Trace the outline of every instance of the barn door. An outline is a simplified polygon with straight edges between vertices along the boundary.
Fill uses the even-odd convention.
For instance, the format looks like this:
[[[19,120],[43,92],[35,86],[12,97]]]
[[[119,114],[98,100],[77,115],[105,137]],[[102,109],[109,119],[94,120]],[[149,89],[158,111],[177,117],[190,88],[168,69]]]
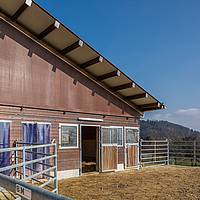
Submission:
[[[139,132],[138,128],[128,127],[129,128],[125,128],[125,168],[138,167],[139,161]]]
[[[117,162],[118,157],[117,146],[117,132],[113,129],[109,127],[101,127],[100,137],[100,141],[101,145],[100,146],[101,164],[101,172],[103,172],[115,170],[117,169]]]

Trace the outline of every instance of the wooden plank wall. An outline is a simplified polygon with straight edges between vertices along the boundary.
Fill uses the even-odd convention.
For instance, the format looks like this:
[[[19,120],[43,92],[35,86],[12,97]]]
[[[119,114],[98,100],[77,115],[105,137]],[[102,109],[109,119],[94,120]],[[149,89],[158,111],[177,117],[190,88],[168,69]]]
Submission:
[[[22,111],[20,107],[4,106],[0,106],[0,120],[8,120],[12,121],[11,136],[11,146],[17,138],[20,142],[22,139],[22,126],[21,121],[40,122],[44,122],[51,123],[51,139],[56,139],[57,145],[59,141],[59,123],[75,124],[79,125],[78,131],[79,135],[78,144],[79,142],[78,148],[68,149],[59,149],[59,144],[58,147],[58,170],[80,169],[80,124],[92,125],[111,126],[135,127],[139,127],[139,118],[129,118],[128,121],[126,117],[105,116],[103,119],[103,115],[76,113],[66,112],[66,113],[59,111],[46,110],[30,108],[23,108]],[[124,145],[122,147],[118,147],[118,164],[123,164],[125,159],[124,158]],[[76,120],[80,117],[85,118],[101,118],[105,121],[101,122],[90,122]],[[124,138],[122,142],[124,143]],[[116,155],[113,153],[114,157]]]

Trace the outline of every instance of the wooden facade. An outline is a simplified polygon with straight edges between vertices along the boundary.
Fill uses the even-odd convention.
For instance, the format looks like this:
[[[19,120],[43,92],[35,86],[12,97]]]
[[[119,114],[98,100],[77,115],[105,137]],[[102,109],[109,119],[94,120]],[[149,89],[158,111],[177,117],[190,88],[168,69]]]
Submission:
[[[156,109],[163,109],[164,105],[162,105],[154,98],[108,61],[101,56],[96,56],[97,52],[88,45],[83,46],[88,53],[88,47],[92,52],[89,60],[84,58],[85,52],[77,54],[80,58],[70,60],[70,56],[67,57],[64,55],[82,47],[84,42],[79,39],[60,51],[54,46],[49,46],[43,39],[61,26],[60,31],[67,31],[75,37],[68,29],[53,18],[35,2],[32,9],[36,9],[45,19],[45,16],[52,18],[52,23],[37,34],[27,26],[20,26],[24,23],[18,23],[17,19],[21,17],[25,11],[31,8],[32,1],[25,1],[19,9],[10,16],[7,11],[4,13],[0,13],[0,121],[7,121],[12,122],[10,136],[10,140],[11,146],[15,140],[22,141],[24,139],[22,135],[27,133],[23,130],[22,122],[28,124],[46,123],[50,124],[50,139],[56,139],[58,146],[58,171],[60,171],[60,177],[67,177],[79,175],[84,171],[83,164],[88,162],[95,163],[92,171],[101,171],[120,170],[129,167],[138,167],[138,150],[140,118],[144,111]],[[0,3],[5,9],[9,8],[10,1],[4,1]],[[92,66],[96,67],[94,71],[88,70],[84,70]],[[20,0],[16,5],[24,0]],[[99,74],[94,74],[99,70]],[[72,58],[75,55],[70,54]],[[137,134],[132,130],[136,130]]]

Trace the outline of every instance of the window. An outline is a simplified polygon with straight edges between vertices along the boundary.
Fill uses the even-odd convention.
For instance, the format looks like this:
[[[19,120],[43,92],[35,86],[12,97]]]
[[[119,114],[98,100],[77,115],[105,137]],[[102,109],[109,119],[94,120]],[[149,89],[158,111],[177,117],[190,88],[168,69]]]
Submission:
[[[102,144],[107,145],[114,145],[114,144],[119,146],[123,146],[123,128],[121,127],[103,127],[101,128],[102,138]]]
[[[130,143],[128,144],[134,143],[138,143],[138,135],[139,131],[138,128],[126,128],[126,143]]]
[[[11,122],[9,121],[0,121],[0,149],[5,148],[10,148],[10,134]],[[3,167],[9,166],[11,164],[10,153],[11,152],[2,152],[4,153],[0,153],[0,168]],[[6,175],[10,175],[11,170],[9,170],[2,172],[2,173]]]
[[[77,124],[73,125],[75,124],[59,124],[59,140],[60,148],[78,148],[78,126]]]

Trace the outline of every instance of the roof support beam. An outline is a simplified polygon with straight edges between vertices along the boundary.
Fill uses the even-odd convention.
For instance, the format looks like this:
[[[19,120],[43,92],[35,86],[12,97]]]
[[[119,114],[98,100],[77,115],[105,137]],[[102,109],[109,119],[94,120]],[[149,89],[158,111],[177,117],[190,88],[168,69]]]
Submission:
[[[16,21],[19,16],[29,7],[31,6],[32,2],[32,0],[26,0],[21,6],[15,13],[11,18],[13,21]]]
[[[159,103],[153,103],[149,104],[146,104],[138,106],[141,110],[146,110],[153,109],[151,110],[156,109],[160,108],[161,104]]]
[[[95,64],[99,62],[103,62],[103,57],[99,56],[95,58],[80,65],[81,68],[84,69],[87,67],[88,67]]]
[[[119,70],[118,70],[111,72],[97,77],[98,80],[100,81],[110,78],[120,76],[120,74],[121,74]]]
[[[121,85],[113,87],[112,90],[115,91],[122,90],[130,88],[135,88],[135,83],[133,82],[130,83]]]
[[[83,41],[82,40],[78,40],[78,41],[74,43],[62,50],[60,52],[61,55],[64,55],[70,52],[79,47],[82,47],[83,45]]]
[[[56,21],[53,23],[38,35],[38,39],[42,40],[40,39],[42,39],[50,33],[57,28],[58,29],[60,25],[61,24],[57,21]]]
[[[148,98],[148,93],[140,93],[142,94],[133,95],[125,97],[127,100],[133,100],[143,98]]]

